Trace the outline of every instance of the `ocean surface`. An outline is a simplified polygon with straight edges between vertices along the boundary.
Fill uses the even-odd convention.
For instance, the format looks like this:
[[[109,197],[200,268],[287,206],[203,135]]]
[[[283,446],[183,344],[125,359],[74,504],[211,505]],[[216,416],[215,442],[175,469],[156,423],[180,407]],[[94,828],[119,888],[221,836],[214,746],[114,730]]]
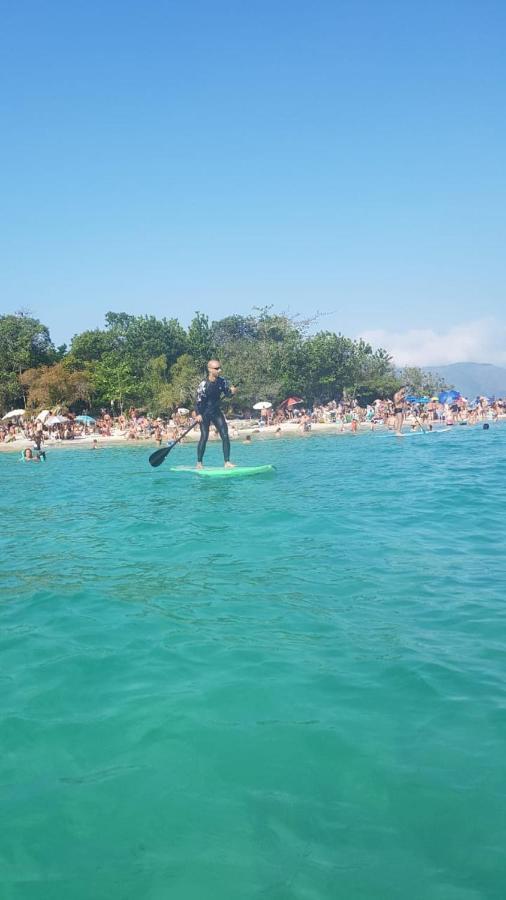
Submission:
[[[11,454],[0,455],[0,802],[1,806],[0,893],[2,900],[368,900],[501,900],[506,896],[506,481],[506,426],[494,425],[398,439],[389,435],[331,435],[233,444],[233,459],[242,464],[276,464],[275,476],[215,481],[169,470],[194,460],[195,446],[178,447],[158,470],[148,467],[149,447],[49,451],[46,464],[27,465]],[[219,464],[219,447],[212,445],[205,461]]]

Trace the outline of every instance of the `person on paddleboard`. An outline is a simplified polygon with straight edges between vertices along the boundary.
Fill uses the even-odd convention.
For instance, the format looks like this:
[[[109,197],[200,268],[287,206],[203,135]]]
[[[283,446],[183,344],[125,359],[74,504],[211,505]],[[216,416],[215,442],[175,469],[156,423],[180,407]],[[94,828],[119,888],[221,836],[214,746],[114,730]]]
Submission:
[[[209,435],[210,424],[215,426],[222,440],[224,463],[225,468],[234,468],[234,464],[230,462],[230,442],[227,423],[224,415],[220,407],[220,403],[223,396],[230,396],[236,393],[236,388],[228,383],[220,374],[221,368],[220,361],[212,358],[207,364],[208,375],[198,386],[196,400],[197,420],[200,424],[200,437],[197,450],[197,468],[203,468],[203,459]]]
[[[405,399],[408,393],[408,387],[403,387],[395,393],[393,397],[395,424],[395,431],[399,436],[402,432],[402,428],[405,416],[406,403]]]

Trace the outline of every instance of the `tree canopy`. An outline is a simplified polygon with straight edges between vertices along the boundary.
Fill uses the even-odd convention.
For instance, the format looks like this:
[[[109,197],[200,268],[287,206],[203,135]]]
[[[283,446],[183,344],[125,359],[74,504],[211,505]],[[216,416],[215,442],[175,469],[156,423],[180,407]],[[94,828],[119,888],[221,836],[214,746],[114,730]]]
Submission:
[[[361,404],[391,395],[403,383],[408,383],[413,391],[427,393],[442,388],[441,380],[417,369],[396,371],[386,350],[328,331],[310,332],[308,323],[264,307],[254,309],[249,316],[234,315],[212,322],[202,312],[196,312],[187,329],[175,318],[157,318],[152,315],[132,315],[122,312],[107,312],[104,327],[75,334],[69,346],[54,348],[48,328],[38,320],[23,312],[0,316],[0,412],[20,405],[32,409],[61,406],[78,411],[106,407],[119,412],[132,405],[157,415],[167,413],[180,406],[193,406],[197,382],[205,375],[205,363],[212,356],[219,356],[228,379],[240,386],[238,392],[230,401],[230,408],[238,411],[252,406],[257,400],[269,400],[275,406],[291,393],[299,394],[309,405],[343,397],[358,399]]]
[[[30,368],[50,364],[56,360],[57,355],[50,338],[49,330],[37,319],[24,312],[0,316],[0,408],[5,412],[8,407],[25,405],[26,395],[21,379],[22,374]]]

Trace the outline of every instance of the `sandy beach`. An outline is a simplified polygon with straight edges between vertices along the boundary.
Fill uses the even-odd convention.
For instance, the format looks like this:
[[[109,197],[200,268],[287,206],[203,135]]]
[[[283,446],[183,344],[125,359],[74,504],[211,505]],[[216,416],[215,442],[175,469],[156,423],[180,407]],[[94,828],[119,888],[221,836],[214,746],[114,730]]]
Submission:
[[[280,426],[275,425],[258,427],[254,424],[246,426],[241,422],[231,420],[229,424],[231,444],[240,442],[248,436],[252,436],[252,442],[269,438],[288,437],[302,437],[307,438],[314,434],[329,433],[342,434],[351,433],[351,422],[344,425],[338,424],[312,424],[310,432],[303,432],[298,423],[292,422],[284,423],[281,427],[281,432],[276,432]],[[87,447],[91,448],[94,443],[99,447],[115,446],[122,445],[156,447],[158,442],[152,437],[143,437],[136,439],[129,439],[126,434],[117,433],[110,436],[105,436],[98,434],[91,434],[77,437],[72,440],[46,439],[44,443],[44,449],[81,449]],[[19,452],[28,447],[33,446],[33,439],[18,437],[15,441],[8,443],[0,443],[0,452]],[[199,438],[199,430],[197,425],[194,430],[184,437],[182,443],[196,443]],[[370,425],[360,425],[357,433],[370,433],[372,429]],[[220,442],[219,436],[212,434],[209,439],[210,442]],[[386,426],[375,426],[374,430],[383,432],[387,431]],[[161,447],[167,442],[162,441]]]
[[[323,434],[348,435],[352,434],[352,424],[312,423],[310,431],[304,432],[297,422],[285,422],[281,426],[273,425],[259,427],[255,424],[246,425],[241,421],[233,420],[229,422],[231,444],[239,443],[250,435],[253,444],[256,440],[277,439],[292,437],[309,438],[313,435]],[[133,439],[128,438],[126,434],[117,433],[110,436],[91,434],[77,437],[71,440],[47,439],[44,444],[45,450],[71,450],[92,448],[94,444],[98,448],[113,446],[135,446],[144,445],[150,449],[160,445],[152,436]],[[0,452],[18,453],[33,445],[33,439],[19,437],[13,442],[0,444]],[[394,431],[385,425],[360,423],[354,435],[376,433],[383,434]],[[197,425],[194,430],[184,437],[183,443],[197,443],[199,436],[199,431]],[[405,424],[409,428],[415,424],[415,417],[407,417]],[[219,436],[212,434],[209,439],[211,443],[220,442]],[[444,423],[436,423],[434,431],[444,427]],[[165,446],[165,441],[159,446]],[[503,420],[506,416],[499,416]]]

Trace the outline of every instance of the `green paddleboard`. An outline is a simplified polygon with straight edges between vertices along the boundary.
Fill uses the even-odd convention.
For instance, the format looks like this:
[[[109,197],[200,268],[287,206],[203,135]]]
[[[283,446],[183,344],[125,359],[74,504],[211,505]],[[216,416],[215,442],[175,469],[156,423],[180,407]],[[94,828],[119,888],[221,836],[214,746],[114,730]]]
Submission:
[[[252,466],[242,467],[238,466],[229,469],[222,467],[211,467],[200,469],[194,467],[185,466],[171,467],[170,471],[175,472],[191,473],[200,477],[213,478],[219,478],[242,477],[262,474],[273,473],[276,468],[272,465],[262,465],[258,466]]]

